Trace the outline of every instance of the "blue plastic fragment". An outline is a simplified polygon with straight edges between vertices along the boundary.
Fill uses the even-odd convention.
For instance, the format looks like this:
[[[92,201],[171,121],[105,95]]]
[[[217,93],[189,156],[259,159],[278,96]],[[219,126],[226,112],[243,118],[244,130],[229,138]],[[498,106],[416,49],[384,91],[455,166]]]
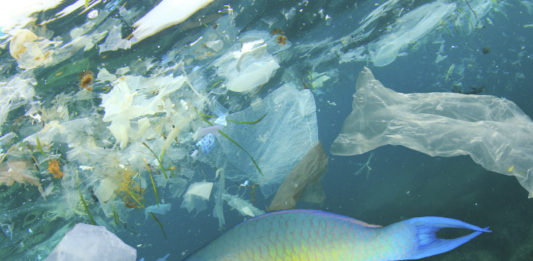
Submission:
[[[215,146],[215,136],[211,133],[210,133],[206,135],[200,140],[196,143],[196,146],[200,148],[202,152],[206,154],[210,152]]]

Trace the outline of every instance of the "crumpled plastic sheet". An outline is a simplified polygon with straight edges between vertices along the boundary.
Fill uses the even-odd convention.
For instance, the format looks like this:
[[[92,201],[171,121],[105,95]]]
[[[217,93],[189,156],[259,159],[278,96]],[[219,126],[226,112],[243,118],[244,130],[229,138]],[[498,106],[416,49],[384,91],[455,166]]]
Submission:
[[[529,192],[529,197],[533,197],[533,123],[529,117],[515,104],[509,100],[488,95],[468,95],[456,93],[417,93],[407,94],[399,93],[385,87],[376,79],[368,68],[364,68],[357,80],[353,103],[353,111],[346,119],[340,133],[332,145],[331,154],[347,156],[362,154],[384,145],[401,145],[432,156],[448,157],[462,155],[468,155],[476,162],[488,170],[507,175],[515,176],[523,187]]]
[[[296,164],[318,141],[318,132],[315,103],[311,90],[298,90],[293,86],[288,84],[278,88],[261,101],[254,103],[248,108],[242,111],[231,114],[226,118],[239,121],[254,121],[266,114],[265,118],[258,123],[253,125],[245,124],[231,123],[222,130],[245,148],[255,159],[262,170],[263,176],[258,171],[247,154],[242,150],[222,136],[218,136],[217,138],[229,162],[242,172],[227,172],[225,178],[237,182],[249,180],[258,185],[264,195],[268,196],[275,192],[277,187]]]

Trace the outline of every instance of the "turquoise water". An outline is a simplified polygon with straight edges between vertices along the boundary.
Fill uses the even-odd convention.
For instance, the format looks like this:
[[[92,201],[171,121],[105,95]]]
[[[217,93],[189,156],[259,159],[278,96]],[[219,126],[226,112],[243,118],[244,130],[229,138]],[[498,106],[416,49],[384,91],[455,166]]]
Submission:
[[[426,260],[532,260],[533,252],[532,202],[516,178],[487,170],[467,156],[434,157],[400,146],[383,146],[361,155],[347,156],[330,155],[329,150],[351,110],[357,75],[366,65],[385,87],[404,93],[457,92],[496,96],[512,101],[527,115],[533,115],[531,84],[533,27],[531,23],[533,4],[529,1],[378,1],[220,1],[216,0],[183,22],[165,29],[141,41],[122,40],[135,33],[135,23],[157,5],[158,1],[90,1],[90,7],[84,12],[84,1],[71,13],[59,18],[59,12],[75,1],[67,1],[33,14],[33,21],[9,28],[2,24],[0,57],[1,107],[0,112],[2,161],[0,173],[0,257],[4,260],[43,260],[70,227],[79,222],[90,223],[89,212],[96,224],[105,226],[137,251],[137,259],[154,260],[170,252],[169,260],[179,260],[249,217],[221,197],[223,193],[245,200],[259,211],[265,211],[283,178],[305,153],[316,139],[322,142],[329,158],[328,169],[321,181],[326,197],[322,204],[300,202],[294,207],[320,209],[383,225],[416,216],[441,216],[459,219],[492,230],[455,250]],[[243,116],[235,113],[264,104],[283,84],[291,84],[300,94],[286,100],[287,104],[303,102],[306,93],[311,93],[316,107],[316,124],[303,125],[300,118],[285,119],[284,124],[299,123],[280,134],[262,125],[284,115],[271,106]],[[221,129],[245,149],[247,154],[223,136],[217,134],[214,149],[203,154],[194,133],[216,119],[222,107],[228,110],[228,119],[252,122],[266,115],[262,121],[252,124],[229,122]],[[19,56],[10,54],[10,42],[22,27],[34,33],[37,40],[31,38]],[[188,187],[197,182],[213,182],[213,190],[207,200],[186,194]],[[232,82],[255,65],[273,73],[246,75],[240,86],[252,86],[248,92],[231,91]],[[145,213],[144,208],[157,203],[172,205],[168,212],[154,213],[157,221]],[[104,44],[134,43],[129,48],[104,51]],[[82,73],[89,71],[95,76],[91,84],[81,86]],[[430,11],[401,26],[415,11],[431,7]],[[51,162],[58,162],[63,177],[53,178],[54,170]],[[7,180],[10,168],[16,171],[19,182]],[[116,27],[119,37],[113,42],[110,31]],[[247,51],[243,48],[244,44],[259,40]],[[224,184],[215,172],[223,168]],[[394,38],[385,38],[404,29],[408,29]],[[240,55],[237,59],[223,58],[232,53]],[[128,84],[129,92],[116,86]],[[427,18],[426,28],[417,23]],[[296,142],[307,134],[310,138]],[[222,206],[223,211],[212,211]]]

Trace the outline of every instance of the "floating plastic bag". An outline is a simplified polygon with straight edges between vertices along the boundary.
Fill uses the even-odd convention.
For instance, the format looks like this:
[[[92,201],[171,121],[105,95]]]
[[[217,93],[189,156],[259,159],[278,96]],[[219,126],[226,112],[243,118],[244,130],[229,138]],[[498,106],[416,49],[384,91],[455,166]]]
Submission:
[[[319,142],[303,157],[289,174],[285,178],[275,195],[268,209],[270,211],[289,209],[293,208],[299,199],[314,203],[322,203],[325,198],[325,194],[320,183],[321,179],[327,168],[328,159],[323,149],[322,143]]]
[[[456,93],[422,93],[402,94],[386,88],[376,79],[368,68],[364,68],[357,80],[353,103],[353,110],[345,121],[341,132],[331,147],[331,154],[345,156],[362,154],[384,145],[401,145],[434,156],[448,157],[462,155],[468,155],[477,163],[487,169],[501,174],[515,176],[523,187],[530,192],[529,197],[533,196],[533,147],[533,121],[511,101],[487,95],[468,95]]]
[[[243,172],[226,172],[226,179],[238,182],[249,180],[258,185],[265,196],[271,195],[289,172],[318,141],[318,134],[315,103],[311,90],[297,90],[293,85],[284,85],[271,93],[264,100],[254,103],[245,110],[228,115],[228,119],[239,121],[252,121],[266,115],[261,121],[255,124],[229,124],[224,128],[224,132],[236,141],[254,157],[262,171],[264,175],[261,175],[251,161],[248,155],[241,149],[223,137],[218,139],[219,143],[231,164]]]
[[[79,223],[74,226],[71,230],[67,232],[63,238],[46,259],[46,261],[68,261],[72,260],[83,261],[97,261],[106,260],[125,261],[136,261],[136,249],[124,243],[122,240],[102,226],[97,226]]]

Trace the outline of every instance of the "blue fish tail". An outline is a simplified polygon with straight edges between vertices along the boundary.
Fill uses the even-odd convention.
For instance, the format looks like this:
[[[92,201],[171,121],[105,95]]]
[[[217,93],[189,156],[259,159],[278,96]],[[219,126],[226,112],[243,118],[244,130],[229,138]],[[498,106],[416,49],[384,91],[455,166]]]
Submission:
[[[492,232],[487,228],[481,228],[456,219],[437,217],[419,217],[403,221],[415,228],[418,246],[417,250],[411,255],[405,258],[406,260],[419,259],[447,252],[456,248],[476,237],[484,232]],[[436,232],[444,228],[450,228],[467,229],[475,231],[473,233],[453,239],[445,239],[437,238]]]

